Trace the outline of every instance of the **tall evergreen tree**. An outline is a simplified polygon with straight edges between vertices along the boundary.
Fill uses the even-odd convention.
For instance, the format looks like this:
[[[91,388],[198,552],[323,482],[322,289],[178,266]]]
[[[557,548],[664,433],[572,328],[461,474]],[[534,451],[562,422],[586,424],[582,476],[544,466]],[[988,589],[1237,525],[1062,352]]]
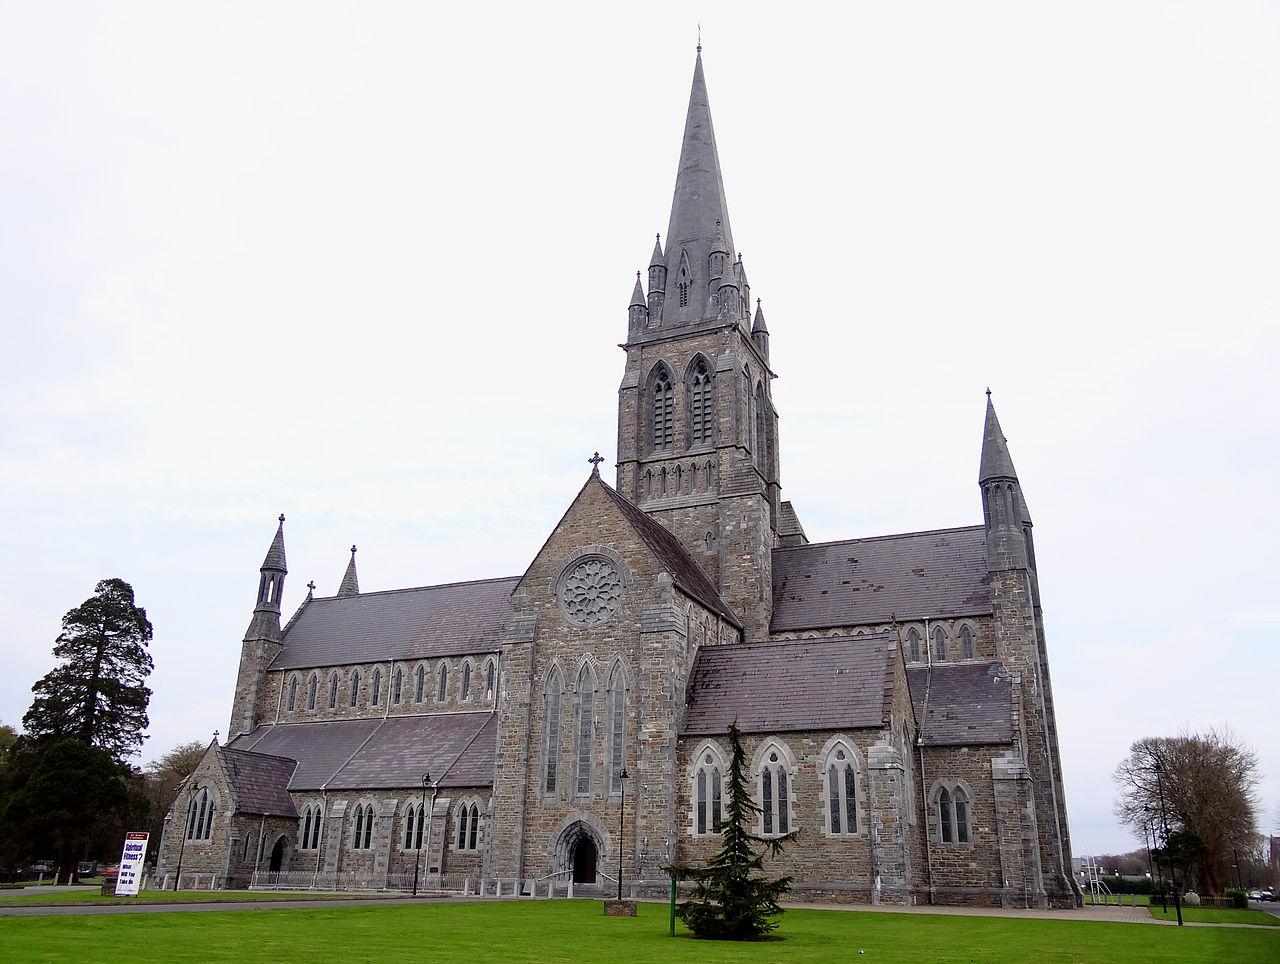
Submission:
[[[148,721],[147,709],[152,691],[144,684],[154,665],[147,648],[154,632],[144,609],[136,605],[132,586],[120,579],[107,579],[98,583],[93,596],[66,614],[52,653],[61,663],[33,685],[34,700],[22,723],[27,735],[37,741],[71,738],[104,750],[120,761],[139,750]]]
[[[777,901],[789,890],[793,877],[787,876],[771,880],[762,875],[765,856],[777,856],[793,834],[767,839],[753,835],[747,827],[762,810],[754,801],[745,773],[746,760],[736,720],[729,728],[727,735],[731,750],[726,818],[721,827],[723,846],[704,869],[675,865],[671,869],[679,878],[695,881],[694,894],[677,908],[680,917],[698,937],[735,940],[754,940],[765,936],[778,925],[774,918],[783,912]]]

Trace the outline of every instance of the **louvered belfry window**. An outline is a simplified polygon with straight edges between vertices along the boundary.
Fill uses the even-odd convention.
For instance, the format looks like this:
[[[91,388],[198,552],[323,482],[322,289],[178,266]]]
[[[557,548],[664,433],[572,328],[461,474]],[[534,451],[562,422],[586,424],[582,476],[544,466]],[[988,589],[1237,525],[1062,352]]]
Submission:
[[[670,448],[673,441],[674,393],[669,375],[663,367],[656,374],[653,381],[652,410],[652,446],[655,451]]]
[[[707,368],[705,360],[699,359],[692,374],[690,385],[690,446],[698,446],[712,443],[714,435],[713,422],[713,400],[711,376]]]

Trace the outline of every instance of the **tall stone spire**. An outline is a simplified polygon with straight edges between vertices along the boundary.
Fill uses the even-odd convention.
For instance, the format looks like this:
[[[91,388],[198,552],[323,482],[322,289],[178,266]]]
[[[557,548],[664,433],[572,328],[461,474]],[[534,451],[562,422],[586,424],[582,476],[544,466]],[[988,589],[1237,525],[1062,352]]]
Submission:
[[[676,299],[666,298],[664,324],[694,321],[702,319],[709,305],[709,259],[718,236],[725,251],[735,251],[700,51],[696,60],[666,241],[667,279],[677,279],[685,253],[691,270],[691,295],[683,307]]]
[[[260,584],[255,613],[275,613],[276,638],[279,636],[280,599],[287,570],[283,532],[285,518],[283,514],[279,515],[277,531],[260,568]]]
[[[277,531],[260,568],[260,582],[255,608],[243,641],[236,691],[228,737],[229,741],[244,733],[251,732],[262,716],[260,704],[262,700],[266,668],[280,650],[282,638],[280,604],[287,572],[283,532],[285,517],[280,514]]]
[[[1007,445],[1007,441],[1003,433],[988,389],[980,465],[979,483],[983,484],[997,479],[1018,480]]]
[[[353,544],[350,551],[351,557],[336,595],[341,598],[356,596],[360,593],[358,582],[355,557],[358,548]]]
[[[987,533],[989,568],[994,571],[1032,567],[1034,558],[1030,534],[1031,521],[1011,457],[988,390],[980,464],[979,483],[983,497],[984,520]]]

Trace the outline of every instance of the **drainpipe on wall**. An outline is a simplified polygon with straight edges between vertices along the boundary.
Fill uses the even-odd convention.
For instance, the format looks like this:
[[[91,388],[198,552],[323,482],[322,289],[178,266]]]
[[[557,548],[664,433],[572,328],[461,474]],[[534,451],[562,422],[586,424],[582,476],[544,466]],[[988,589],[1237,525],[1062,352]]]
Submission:
[[[256,850],[254,869],[255,878],[259,870],[264,846],[265,828],[265,824],[266,814],[261,815],[259,838]]]
[[[318,875],[321,871],[323,850],[325,839],[325,829],[327,821],[327,789],[322,788],[322,809],[320,817],[320,835],[317,845],[317,852],[315,873]]]

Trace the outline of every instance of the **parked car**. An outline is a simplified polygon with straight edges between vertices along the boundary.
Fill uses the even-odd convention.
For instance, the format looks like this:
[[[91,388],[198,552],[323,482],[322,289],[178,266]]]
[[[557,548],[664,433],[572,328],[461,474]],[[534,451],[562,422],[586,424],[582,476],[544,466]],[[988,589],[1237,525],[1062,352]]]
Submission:
[[[1259,901],[1263,900],[1262,894],[1261,890],[1253,889],[1248,892],[1247,896],[1249,900]]]
[[[1261,893],[1260,900],[1265,901],[1274,901],[1275,899],[1272,891],[1268,889],[1269,890],[1262,890]]]

